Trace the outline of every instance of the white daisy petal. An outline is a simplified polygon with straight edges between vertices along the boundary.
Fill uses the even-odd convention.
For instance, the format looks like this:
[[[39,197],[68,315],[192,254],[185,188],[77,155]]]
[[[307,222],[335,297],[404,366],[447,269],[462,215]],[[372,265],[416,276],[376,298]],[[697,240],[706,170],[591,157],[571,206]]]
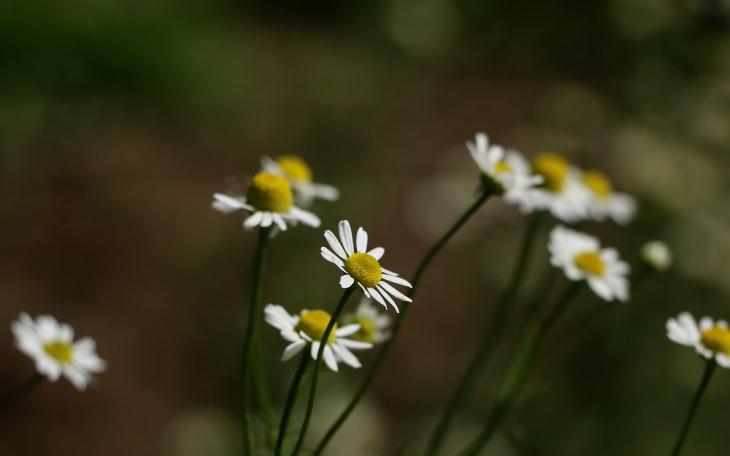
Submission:
[[[340,277],[340,281],[339,283],[342,289],[350,288],[354,283],[356,279],[352,278],[349,274],[345,274]]]
[[[352,231],[348,220],[344,220],[339,222],[338,226],[339,230],[339,236],[343,246],[348,256],[353,255],[354,251]]]
[[[343,259],[347,259],[349,255],[347,254],[337,238],[330,230],[325,230],[324,236],[330,247],[339,257]]]
[[[368,236],[366,231],[362,227],[358,227],[356,238],[357,248],[357,252],[366,252],[367,250]]]
[[[374,257],[376,260],[380,260],[384,254],[385,252],[384,248],[380,247],[377,247],[367,252],[370,256]]]
[[[281,361],[287,361],[295,356],[303,350],[306,345],[306,341],[300,339],[300,340],[295,341],[288,345],[285,349],[281,357]]]

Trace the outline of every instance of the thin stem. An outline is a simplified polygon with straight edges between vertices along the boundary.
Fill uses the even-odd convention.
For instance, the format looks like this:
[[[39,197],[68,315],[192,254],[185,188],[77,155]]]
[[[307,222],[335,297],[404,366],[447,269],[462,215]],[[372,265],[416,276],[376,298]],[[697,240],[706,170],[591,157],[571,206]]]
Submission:
[[[243,421],[243,430],[242,434],[244,454],[249,455],[253,454],[250,427],[249,411],[247,409],[251,403],[251,392],[249,386],[255,336],[257,329],[257,323],[259,319],[260,295],[264,263],[266,256],[270,232],[270,228],[260,228],[258,241],[254,259],[251,280],[251,288],[247,327],[244,342],[242,361],[241,394]]]
[[[333,313],[322,337],[317,354],[309,392],[308,400],[304,418],[296,444],[292,454],[294,456],[298,454],[300,450],[307,432],[313,409],[319,375],[323,360],[323,355],[329,336],[332,331],[344,308],[346,303],[357,287],[353,285],[350,288],[346,289]]]
[[[693,398],[691,405],[671,454],[673,456],[679,456],[695,416],[700,403],[717,365],[714,359],[707,361],[699,386]]]
[[[281,455],[290,416],[296,402],[300,385],[309,360],[311,357],[308,350],[304,350],[289,391],[279,427],[279,432],[276,443],[275,450],[275,455],[277,456]]]
[[[349,403],[327,432],[314,451],[313,455],[320,455],[335,434],[344,423],[368,390],[379,369],[394,343],[411,307],[410,303],[404,302],[401,308],[400,316],[395,321],[390,339],[386,340],[364,377],[362,383]],[[414,296],[421,278],[427,267],[436,255],[460,229],[490,197],[491,193],[485,191],[429,250],[419,264],[411,280],[412,287],[408,294],[409,298]]]
[[[267,380],[265,364],[262,348],[261,333],[257,331],[253,342],[254,346],[253,350],[254,356],[254,386],[256,393],[257,404],[260,406],[266,421],[270,426],[274,421],[274,416],[269,387]]]
[[[0,410],[2,410],[10,407],[33,391],[45,378],[40,373],[36,373],[31,377],[22,383],[17,385],[7,392],[0,396]]]
[[[485,426],[479,436],[466,447],[459,455],[464,456],[472,456],[478,454],[489,442],[499,428],[519,397],[526,379],[535,363],[538,352],[545,338],[554,325],[562,315],[581,287],[582,282],[572,282],[562,295],[560,299],[537,329],[535,324],[529,325],[520,339],[522,348],[514,358],[509,369],[509,373],[494,410],[487,420]]]
[[[542,218],[539,212],[532,216],[525,229],[520,245],[518,256],[508,283],[495,310],[476,352],[448,403],[446,408],[429,441],[425,454],[434,455],[439,451],[448,430],[458,409],[463,403],[478,377],[479,373],[488,367],[495,350],[507,327],[507,323],[513,310],[513,302],[528,268],[528,259],[532,250],[537,229]]]

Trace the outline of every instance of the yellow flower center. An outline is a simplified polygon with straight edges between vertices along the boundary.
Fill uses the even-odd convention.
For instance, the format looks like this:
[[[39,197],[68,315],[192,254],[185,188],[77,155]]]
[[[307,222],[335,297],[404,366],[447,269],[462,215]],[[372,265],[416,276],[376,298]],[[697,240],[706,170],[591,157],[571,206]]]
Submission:
[[[564,185],[570,169],[570,163],[557,154],[549,153],[544,153],[537,156],[533,162],[533,167],[538,174],[542,175],[545,181],[544,186],[548,189],[556,193],[561,191]]]
[[[605,264],[598,252],[592,251],[578,253],[574,258],[575,265],[584,272],[588,274],[601,277],[605,272]]]
[[[717,326],[715,326],[703,332],[701,336],[701,343],[710,350],[730,356],[730,330]]]
[[[507,163],[504,161],[500,161],[496,163],[495,167],[495,171],[498,173],[512,173],[513,171],[512,167]]]
[[[259,172],[253,179],[246,196],[247,203],[262,211],[288,213],[293,204],[293,195],[289,183],[286,178],[269,172]]]
[[[313,310],[311,311],[305,311],[301,312],[299,321],[295,327],[296,331],[302,331],[314,340],[317,341],[321,341],[328,325],[331,319],[331,315],[325,311],[321,310]],[[328,337],[327,342],[328,345],[333,343],[335,339],[335,333],[337,329],[337,324],[335,323]]]
[[[613,192],[613,188],[609,179],[600,172],[591,170],[583,173],[582,179],[585,186],[589,188],[592,192],[600,198],[608,198]]]
[[[380,282],[382,275],[382,270],[378,261],[368,253],[355,253],[347,258],[344,266],[345,270],[356,280],[361,284],[368,288],[376,286]]]
[[[44,351],[50,356],[56,360],[63,364],[68,364],[72,362],[73,356],[73,349],[70,343],[57,341],[58,342],[48,342],[43,345]]]
[[[299,157],[294,155],[287,155],[278,157],[276,161],[288,178],[300,182],[311,182],[313,175],[311,169],[306,162]]]
[[[370,319],[365,317],[359,316],[355,320],[360,326],[359,331],[352,336],[360,341],[367,342],[375,342],[376,324]]]

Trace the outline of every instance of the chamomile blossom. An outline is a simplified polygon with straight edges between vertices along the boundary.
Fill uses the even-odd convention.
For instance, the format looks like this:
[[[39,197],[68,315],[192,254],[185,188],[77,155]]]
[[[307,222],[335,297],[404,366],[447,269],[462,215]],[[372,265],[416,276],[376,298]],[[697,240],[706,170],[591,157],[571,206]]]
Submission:
[[[726,321],[722,320],[713,321],[710,317],[703,317],[698,324],[690,313],[684,311],[676,318],[669,319],[666,324],[667,336],[670,340],[678,344],[694,348],[697,353],[707,359],[714,359],[721,367],[730,368],[730,330]]]
[[[591,200],[591,195],[587,187],[582,183],[580,170],[572,165],[561,156],[553,153],[542,153],[534,158],[532,163],[534,171],[544,178],[543,184],[538,191],[539,195],[537,201],[541,208],[550,212],[555,218],[568,223],[573,223],[585,219],[589,216],[589,207]]]
[[[299,315],[290,315],[281,305],[267,304],[264,309],[266,322],[280,331],[280,336],[290,343],[285,349],[281,357],[282,361],[287,361],[310,345],[310,356],[316,360],[325,331],[331,319],[331,315],[323,310],[302,310]],[[342,362],[354,368],[360,368],[361,364],[351,350],[363,350],[373,348],[371,343],[355,340],[348,338],[360,330],[360,324],[351,324],[341,327],[335,324],[328,337],[323,353],[323,359],[326,365],[333,371],[338,371],[338,362]]]
[[[473,159],[482,172],[485,185],[497,194],[502,196],[507,203],[517,205],[523,213],[531,212],[538,207],[536,199],[540,197],[535,188],[543,182],[542,176],[533,175],[529,164],[520,153],[510,150],[506,150],[497,145],[490,145],[487,135],[483,133],[477,133],[474,142],[467,142],[467,147]]]
[[[575,281],[586,280],[591,289],[600,297],[607,301],[617,300],[622,301],[627,301],[629,296],[629,283],[627,277],[630,268],[626,263],[620,260],[618,252],[612,248],[601,248],[600,243],[596,238],[558,225],[550,232],[549,247],[551,258],[551,264],[557,267],[562,268],[568,279]]]
[[[313,182],[313,172],[307,163],[300,157],[293,155],[285,155],[273,159],[269,157],[263,157],[262,162],[262,166],[264,170],[287,178],[297,197],[301,204],[307,206],[315,199],[320,199],[331,201],[337,200],[339,196],[339,192],[335,187],[325,184]]]
[[[16,340],[16,345],[19,350],[34,360],[37,372],[54,382],[62,375],[66,378],[79,390],[84,390],[92,380],[92,374],[101,372],[106,369],[106,364],[96,353],[95,342],[90,338],[86,337],[74,342],[74,331],[69,325],[60,323],[50,315],[41,315],[34,321],[27,313],[22,313],[11,327]]]
[[[636,211],[636,200],[630,195],[615,191],[611,182],[605,175],[598,171],[592,170],[582,171],[581,180],[584,186],[588,189],[590,197],[588,207],[589,216],[593,219],[598,221],[602,221],[609,218],[622,225],[626,225],[634,218]]]
[[[330,248],[321,247],[321,254],[324,259],[334,264],[344,273],[340,278],[339,284],[343,288],[349,288],[356,282],[363,291],[366,297],[371,298],[387,308],[387,301],[398,313],[399,310],[393,298],[407,302],[413,302],[410,298],[395,288],[390,283],[412,288],[411,284],[396,273],[382,267],[379,262],[385,252],[382,247],[377,247],[367,251],[368,237],[367,233],[362,227],[358,228],[355,242],[353,242],[353,234],[348,220],[339,221],[339,239],[329,230],[325,231],[324,236]]]
[[[287,229],[287,224],[293,225],[299,222],[315,228],[320,226],[320,219],[312,213],[294,206],[294,199],[289,182],[286,178],[269,172],[263,171],[254,176],[245,197],[236,197],[218,193],[214,193],[212,207],[221,212],[227,214],[239,210],[243,210],[249,213],[243,224],[244,228],[251,229],[258,226],[267,227],[274,225],[283,231]]]
[[[673,261],[673,256],[671,251],[667,245],[661,241],[655,240],[646,243],[641,249],[640,253],[642,260],[648,264],[657,271],[663,271],[669,268]]]
[[[360,324],[360,328],[352,337],[363,342],[376,343],[380,343],[386,340],[390,337],[390,333],[389,329],[391,321],[388,315],[377,309],[367,297],[363,297],[359,303],[354,313],[349,314],[343,317],[343,322]]]

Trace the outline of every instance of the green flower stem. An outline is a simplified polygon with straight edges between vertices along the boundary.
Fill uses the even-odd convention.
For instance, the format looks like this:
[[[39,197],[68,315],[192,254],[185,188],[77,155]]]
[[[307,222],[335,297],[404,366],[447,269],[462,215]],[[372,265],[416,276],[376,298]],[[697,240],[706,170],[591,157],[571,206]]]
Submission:
[[[275,454],[277,456],[281,455],[290,416],[296,402],[300,385],[309,360],[311,357],[309,350],[303,350],[300,362],[296,372],[289,391],[279,427],[279,433],[276,441]]]
[[[254,258],[251,281],[251,290],[247,325],[244,342],[242,361],[241,394],[243,421],[243,430],[242,434],[244,454],[248,456],[252,454],[252,445],[250,429],[251,422],[249,416],[249,409],[251,402],[251,392],[249,386],[251,374],[252,360],[255,364],[254,353],[254,348],[256,337],[257,325],[260,315],[260,300],[263,269],[270,237],[270,228],[260,228],[258,242]]]
[[[323,353],[330,335],[345,306],[346,303],[357,287],[353,285],[344,292],[326,328],[321,340],[315,363],[309,393],[307,405],[304,418],[296,444],[292,454],[294,456],[298,454],[304,441],[312,414],[320,370],[323,362]]]
[[[38,373],[35,373],[32,377],[20,384],[15,386],[9,391],[0,396],[0,410],[2,410],[10,407],[29,394],[43,381],[45,377]]]
[[[533,248],[535,236],[542,217],[542,213],[536,213],[530,218],[523,235],[518,256],[509,281],[496,308],[475,354],[467,368],[458,386],[451,397],[443,414],[433,433],[426,450],[425,455],[435,455],[439,450],[456,412],[463,403],[478,377],[479,373],[484,371],[490,363],[493,355],[504,333],[513,310],[513,303],[528,268],[528,260]]]
[[[379,369],[394,343],[411,307],[410,303],[404,302],[401,307],[401,311],[393,326],[391,337],[385,342],[364,377],[363,381],[353,397],[344,410],[329,429],[314,451],[312,455],[320,455],[335,434],[344,423],[368,390]],[[434,245],[429,249],[417,268],[411,280],[412,287],[408,293],[408,297],[413,297],[424,272],[435,256],[488,199],[492,194],[488,191],[483,191],[479,197]]]
[[[539,326],[534,323],[530,324],[520,338],[520,348],[511,363],[508,376],[498,397],[496,405],[492,413],[488,418],[485,426],[479,436],[466,447],[459,455],[464,456],[472,456],[478,454],[490,441],[518,399],[527,378],[535,363],[540,348],[545,338],[554,325],[563,314],[568,306],[582,286],[583,282],[572,282],[563,294],[558,302]]]
[[[693,398],[691,405],[671,454],[673,456],[679,456],[697,411],[699,405],[704,395],[706,389],[709,383],[717,365],[716,361],[714,359],[710,360],[707,360],[703,375],[698,388]]]
[[[568,325],[551,343],[550,350],[554,349],[564,340],[587,326],[609,310],[617,307],[621,303],[602,301],[598,306],[591,310],[576,318],[574,322]],[[643,261],[635,268],[636,273],[633,279],[632,290],[632,295],[636,294],[647,279],[657,272]]]

